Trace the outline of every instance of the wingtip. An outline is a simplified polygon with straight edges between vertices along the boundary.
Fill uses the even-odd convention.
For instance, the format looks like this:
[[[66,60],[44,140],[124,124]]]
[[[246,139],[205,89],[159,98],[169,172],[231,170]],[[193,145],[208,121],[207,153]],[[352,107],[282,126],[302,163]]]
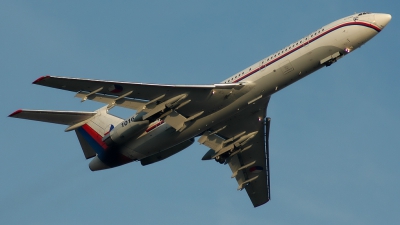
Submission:
[[[254,204],[253,203],[254,208],[256,208],[265,204],[270,200],[267,201],[262,203]]]
[[[32,84],[36,84],[45,79],[51,77],[48,75],[44,76],[42,76],[37,79],[36,80],[32,82]]]
[[[18,114],[22,112],[22,109],[18,109],[20,110],[17,110],[9,115],[8,117],[13,117]]]

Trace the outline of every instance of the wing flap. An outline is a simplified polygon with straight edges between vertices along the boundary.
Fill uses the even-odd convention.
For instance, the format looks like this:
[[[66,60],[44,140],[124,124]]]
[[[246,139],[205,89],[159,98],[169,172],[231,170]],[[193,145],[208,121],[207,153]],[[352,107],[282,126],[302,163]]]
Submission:
[[[245,187],[246,191],[255,207],[262,205],[269,201],[270,197],[270,179],[269,156],[268,138],[269,132],[269,128],[270,118],[265,118],[265,125],[263,128],[263,132],[258,136],[258,140],[253,143],[254,149],[242,153],[241,156],[244,162],[256,159],[256,162],[253,166],[249,167],[245,170],[249,179],[254,177],[259,176],[259,179],[255,179],[251,182]]]

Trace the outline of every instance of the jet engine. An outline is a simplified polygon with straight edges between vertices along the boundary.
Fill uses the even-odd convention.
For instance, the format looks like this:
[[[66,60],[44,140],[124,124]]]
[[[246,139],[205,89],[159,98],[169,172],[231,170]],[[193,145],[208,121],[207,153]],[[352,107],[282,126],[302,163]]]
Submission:
[[[136,121],[133,116],[127,120],[124,121],[117,126],[115,128],[111,129],[109,133],[102,138],[103,142],[107,144],[109,146],[111,146],[115,144],[122,144],[131,139],[135,137],[145,130],[148,126],[150,121],[146,120],[142,121]]]

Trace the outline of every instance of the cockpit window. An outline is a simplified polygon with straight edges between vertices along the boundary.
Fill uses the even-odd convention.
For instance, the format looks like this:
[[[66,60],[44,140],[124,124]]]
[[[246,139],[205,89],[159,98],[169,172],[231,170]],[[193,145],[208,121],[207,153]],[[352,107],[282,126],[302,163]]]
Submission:
[[[358,16],[364,15],[367,14],[371,14],[368,12],[361,12],[363,13],[359,13]]]

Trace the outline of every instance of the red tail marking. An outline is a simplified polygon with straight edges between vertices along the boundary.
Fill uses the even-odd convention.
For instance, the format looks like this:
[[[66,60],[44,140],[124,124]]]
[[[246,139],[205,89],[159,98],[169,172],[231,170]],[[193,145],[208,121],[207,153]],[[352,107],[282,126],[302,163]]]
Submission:
[[[93,128],[90,127],[90,126],[86,124],[81,127],[98,143],[103,149],[107,149],[108,147],[102,140],[102,136],[96,132]]]

